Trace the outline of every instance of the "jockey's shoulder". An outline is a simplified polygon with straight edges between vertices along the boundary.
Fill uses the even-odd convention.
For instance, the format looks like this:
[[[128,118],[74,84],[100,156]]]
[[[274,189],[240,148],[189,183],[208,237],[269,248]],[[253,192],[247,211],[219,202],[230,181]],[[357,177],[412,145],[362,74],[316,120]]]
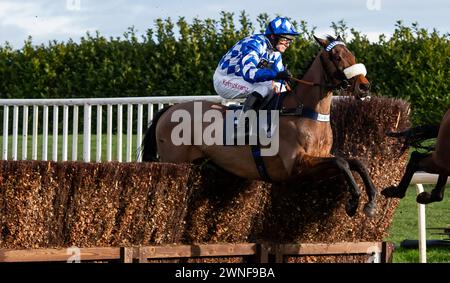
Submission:
[[[256,41],[260,42],[261,43],[267,43],[268,39],[267,38],[264,34],[256,34],[249,36],[249,37]]]
[[[256,34],[247,37],[242,40],[241,42],[245,45],[257,47],[261,51],[266,49],[270,43],[268,41],[265,35],[263,34]]]

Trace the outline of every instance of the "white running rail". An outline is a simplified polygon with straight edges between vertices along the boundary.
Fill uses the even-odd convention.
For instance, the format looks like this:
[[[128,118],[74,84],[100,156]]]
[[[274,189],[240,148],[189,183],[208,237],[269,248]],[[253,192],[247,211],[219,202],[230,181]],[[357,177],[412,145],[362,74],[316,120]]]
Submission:
[[[79,160],[78,137],[80,122],[83,128],[83,137],[82,160],[89,163],[92,158],[97,162],[106,161],[123,161],[122,147],[123,143],[123,113],[126,109],[126,143],[125,161],[130,163],[134,151],[137,162],[142,160],[137,153],[142,141],[143,134],[156,112],[165,106],[188,101],[203,100],[219,103],[227,104],[231,102],[218,96],[180,96],[176,97],[141,97],[107,98],[65,99],[0,99],[0,109],[3,113],[2,144],[2,160],[39,160],[65,161],[69,160],[69,147],[71,146],[71,161]],[[106,149],[102,149],[102,140],[104,135],[102,121],[106,117]],[[97,120],[95,138],[95,143],[91,141],[93,120]],[[95,157],[91,158],[91,144],[95,144]],[[19,140],[19,118],[22,124],[22,132]],[[49,128],[52,124],[52,139],[49,140]],[[28,150],[28,142],[31,142],[31,156]],[[133,147],[133,133],[136,133],[136,139]],[[21,155],[18,151],[20,139],[21,141]],[[91,119],[94,111],[97,119]],[[116,152],[112,152],[114,141]],[[30,131],[31,129],[31,141],[28,139]],[[51,140],[52,148],[48,147]],[[81,118],[79,113],[84,112]],[[62,138],[59,134],[62,129]],[[38,151],[39,146],[43,151]],[[12,119],[10,116],[12,109]]]

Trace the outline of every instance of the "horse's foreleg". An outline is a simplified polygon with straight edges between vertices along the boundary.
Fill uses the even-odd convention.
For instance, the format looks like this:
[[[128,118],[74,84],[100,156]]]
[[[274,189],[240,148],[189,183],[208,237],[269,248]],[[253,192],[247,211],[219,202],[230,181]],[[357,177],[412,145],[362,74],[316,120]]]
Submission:
[[[365,214],[369,216],[374,216],[376,212],[376,198],[377,192],[375,187],[370,177],[366,168],[358,159],[352,159],[347,159],[347,161],[352,171],[356,171],[361,177],[363,181],[365,186],[365,190],[368,197],[368,201],[365,206],[364,209]]]
[[[431,156],[431,154],[423,154],[416,151],[412,153],[404,174],[398,186],[391,186],[384,189],[381,194],[387,197],[403,198],[414,174],[416,171],[420,170],[420,161],[427,157]]]
[[[425,192],[420,193],[417,197],[416,200],[418,203],[425,204],[442,201],[444,196],[445,187],[447,182],[448,176],[443,174],[440,174],[436,185],[434,189],[433,189],[431,193]]]
[[[345,159],[338,157],[334,157],[324,158],[309,156],[303,156],[301,163],[300,162],[299,172],[302,172],[301,175],[305,174],[309,175],[314,174],[322,174],[326,170],[333,170],[337,171],[343,175],[345,179],[349,186],[350,198],[348,202],[346,207],[346,211],[349,216],[353,216],[356,212],[359,204],[360,191],[354,178],[351,172],[350,167],[348,163]]]

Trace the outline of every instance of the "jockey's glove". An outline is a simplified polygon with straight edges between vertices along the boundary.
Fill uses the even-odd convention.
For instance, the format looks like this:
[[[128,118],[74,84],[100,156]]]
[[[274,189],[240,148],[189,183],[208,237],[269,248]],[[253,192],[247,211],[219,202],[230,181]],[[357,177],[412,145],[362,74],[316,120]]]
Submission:
[[[283,71],[277,73],[275,77],[275,80],[288,80],[292,77],[292,73],[288,70],[287,69]]]

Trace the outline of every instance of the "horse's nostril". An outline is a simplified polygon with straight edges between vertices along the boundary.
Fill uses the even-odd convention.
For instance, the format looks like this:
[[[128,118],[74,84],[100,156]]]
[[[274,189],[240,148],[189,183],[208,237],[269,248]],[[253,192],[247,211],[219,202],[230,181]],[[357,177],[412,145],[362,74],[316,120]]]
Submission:
[[[360,91],[364,92],[368,92],[370,88],[370,84],[360,84],[359,87]]]

